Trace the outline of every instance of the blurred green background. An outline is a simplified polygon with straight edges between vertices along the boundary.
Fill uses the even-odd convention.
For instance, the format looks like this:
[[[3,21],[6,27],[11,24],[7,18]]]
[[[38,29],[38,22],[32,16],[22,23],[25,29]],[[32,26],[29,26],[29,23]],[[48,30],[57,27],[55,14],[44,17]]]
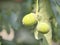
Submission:
[[[25,27],[25,26],[23,26],[23,24],[22,24],[22,18],[23,18],[23,16],[25,16],[27,14],[32,12],[35,12],[35,9],[36,9],[35,4],[36,4],[36,0],[0,0],[0,33],[2,30],[3,29],[3,26],[6,30],[8,34],[10,33],[10,25],[13,28],[16,35],[18,35],[19,30],[25,30],[25,29],[28,30],[27,32],[22,32],[22,33],[25,33],[28,34],[26,37],[28,39],[27,37],[29,37],[29,35],[32,35],[30,36],[34,40],[32,41],[33,43],[25,44],[25,43],[24,44],[18,44],[15,42],[15,39],[12,41],[3,40],[2,38],[0,39],[1,45],[37,45],[38,44],[39,45],[39,41],[35,40],[33,36],[33,33],[32,33],[33,31],[30,31],[34,29],[35,25],[31,27]],[[51,22],[50,22],[52,26],[52,39],[54,44],[56,43],[57,45],[59,45],[59,42],[60,42],[60,0],[49,0],[49,2],[47,2],[51,4],[50,8],[51,7],[52,10],[53,12],[52,11],[53,15],[51,16],[51,15],[49,15],[50,17]],[[40,0],[39,0],[39,5],[40,5]],[[42,8],[39,6],[39,9]],[[28,31],[30,34],[27,33]],[[47,5],[47,7],[50,5]],[[18,36],[15,37],[15,38],[18,37]],[[49,10],[48,8],[47,10]],[[27,42],[29,42],[28,40]],[[23,38],[21,37],[21,38]],[[36,41],[34,42],[34,41]],[[44,6],[44,5],[43,5]],[[21,31],[20,31],[21,32]],[[30,38],[29,38],[30,39]]]

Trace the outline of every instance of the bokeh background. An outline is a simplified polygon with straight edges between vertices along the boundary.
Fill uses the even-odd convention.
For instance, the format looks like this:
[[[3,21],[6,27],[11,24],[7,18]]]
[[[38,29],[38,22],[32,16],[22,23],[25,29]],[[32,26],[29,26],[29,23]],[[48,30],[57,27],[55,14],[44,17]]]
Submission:
[[[22,24],[22,18],[23,18],[23,16],[25,16],[26,14],[33,12],[35,13],[36,10],[36,6],[35,5],[36,5],[36,0],[0,0],[0,35],[2,35],[2,36],[0,36],[0,45],[39,45],[39,43],[40,41],[35,40],[34,35],[33,35],[33,31],[32,31],[35,28],[36,25],[33,26],[32,27],[27,27]],[[49,0],[49,2],[47,2],[51,4],[50,8],[51,7],[53,15],[49,15],[50,16],[50,20],[51,22],[50,22],[52,26],[51,26],[52,27],[52,45],[60,45],[60,0]],[[39,11],[41,9],[40,4],[41,3],[40,0],[39,1],[38,4],[39,4]],[[23,39],[25,40],[25,42],[23,42]],[[49,5],[46,5],[48,7]],[[8,35],[9,35],[9,38],[8,38]],[[20,40],[20,43],[19,43],[19,40]],[[48,8],[47,10],[49,10]],[[44,45],[45,43],[43,44]],[[25,30],[23,31],[23,30]],[[6,33],[6,32],[8,32]],[[26,36],[24,37],[24,36]],[[2,37],[4,37],[2,38]],[[18,39],[16,40],[16,39]],[[31,40],[29,41],[29,40]],[[48,1],[48,0],[47,0]],[[44,6],[44,5],[43,5]],[[19,34],[20,34],[20,35]],[[27,38],[28,37],[28,38]],[[12,41],[11,41],[12,40]],[[17,42],[18,42],[18,43]],[[23,43],[22,43],[23,42]],[[21,44],[20,43],[21,43]]]

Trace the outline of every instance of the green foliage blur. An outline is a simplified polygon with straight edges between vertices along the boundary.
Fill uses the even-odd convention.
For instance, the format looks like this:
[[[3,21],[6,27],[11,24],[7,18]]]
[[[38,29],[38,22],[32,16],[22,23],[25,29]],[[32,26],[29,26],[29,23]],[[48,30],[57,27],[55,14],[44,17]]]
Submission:
[[[24,28],[28,28],[30,30],[30,29],[33,30],[34,29],[34,26],[33,27],[25,27],[25,26],[24,27],[21,21],[22,21],[23,16],[29,13],[34,12],[36,7],[35,7],[35,0],[0,0],[0,33],[2,31],[3,26],[5,26],[7,32],[8,32],[8,35],[10,33],[10,29],[9,26],[11,26],[13,28],[16,34],[16,31],[20,30],[22,28],[24,29]],[[54,41],[59,41],[60,40],[60,0],[49,0],[51,5],[51,9],[52,9],[54,15],[50,16],[51,24],[52,25],[52,38]],[[7,42],[9,42],[10,41],[0,40],[1,42],[2,43],[2,41],[4,42],[5,41],[5,43],[1,44],[4,45],[6,43],[6,45],[9,45],[9,43],[7,44]],[[12,41],[12,42],[10,42],[10,45],[16,45],[15,42]],[[47,6],[49,6],[47,5]],[[40,1],[40,0],[39,0]],[[39,8],[40,8],[40,7]],[[49,9],[48,9],[49,10]],[[12,44],[11,44],[12,43]]]

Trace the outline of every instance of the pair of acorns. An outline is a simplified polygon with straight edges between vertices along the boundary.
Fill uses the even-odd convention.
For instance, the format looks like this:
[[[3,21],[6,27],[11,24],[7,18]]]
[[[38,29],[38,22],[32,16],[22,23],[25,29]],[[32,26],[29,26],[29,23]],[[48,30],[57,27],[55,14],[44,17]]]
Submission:
[[[28,13],[30,14],[25,15],[22,20],[23,25],[27,26],[31,26],[37,23],[39,21],[37,21],[35,16],[37,16],[33,13]],[[50,26],[48,23],[40,21],[37,25],[36,29],[40,32],[43,33],[45,33],[49,32]]]

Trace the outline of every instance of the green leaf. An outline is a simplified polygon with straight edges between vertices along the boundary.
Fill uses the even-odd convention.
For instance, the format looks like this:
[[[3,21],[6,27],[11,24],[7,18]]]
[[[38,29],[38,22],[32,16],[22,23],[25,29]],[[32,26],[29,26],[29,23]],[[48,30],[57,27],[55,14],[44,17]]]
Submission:
[[[17,14],[12,12],[10,17],[10,21],[9,21],[12,27],[17,30],[19,27],[19,23],[17,22],[18,16],[19,15],[15,15]]]

